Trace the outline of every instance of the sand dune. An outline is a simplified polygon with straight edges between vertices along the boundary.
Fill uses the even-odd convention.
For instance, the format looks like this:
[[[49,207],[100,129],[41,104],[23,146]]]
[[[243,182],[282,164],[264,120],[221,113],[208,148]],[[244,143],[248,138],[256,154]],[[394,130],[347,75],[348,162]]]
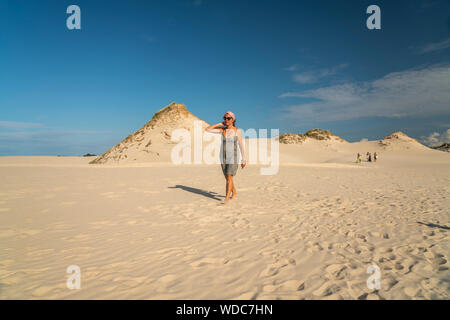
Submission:
[[[238,171],[236,182],[239,197],[226,206],[217,206],[224,195],[224,178],[218,165],[176,165],[166,162],[104,164],[90,165],[92,158],[72,157],[0,157],[0,218],[0,299],[446,299],[450,298],[449,231],[450,154],[441,151],[419,148],[384,149],[377,141],[326,145],[323,141],[311,141],[297,145],[280,145],[280,170],[275,176],[262,176],[259,171],[260,165],[251,165]],[[71,264],[81,268],[81,290],[68,290],[66,269]],[[381,271],[381,290],[372,290],[367,287],[367,267],[377,265]],[[375,163],[354,163],[356,152],[380,151],[380,159]]]

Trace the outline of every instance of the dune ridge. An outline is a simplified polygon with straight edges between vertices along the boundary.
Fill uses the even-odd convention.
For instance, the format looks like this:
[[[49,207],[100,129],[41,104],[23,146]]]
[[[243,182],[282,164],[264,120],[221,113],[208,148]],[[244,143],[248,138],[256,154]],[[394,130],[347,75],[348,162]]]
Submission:
[[[171,139],[172,130],[183,128],[192,134],[194,129],[193,122],[199,120],[203,131],[209,124],[187,110],[184,104],[173,102],[154,114],[150,121],[102,154],[89,162],[90,164],[103,165],[112,165],[138,163],[171,162],[170,153],[175,143]],[[303,162],[313,160],[320,162],[332,161],[341,157],[345,163],[347,157],[351,157],[350,153],[357,153],[393,151],[412,151],[416,150],[429,151],[435,150],[425,146],[415,139],[408,136],[402,132],[394,132],[379,140],[363,142],[349,142],[327,130],[314,128],[309,130],[303,134],[297,133],[285,133],[276,137],[280,143],[280,161],[298,161]],[[249,140],[253,139],[244,136],[245,149],[249,151]],[[308,152],[324,154],[322,158],[307,155]],[[293,153],[289,150],[295,150],[296,146],[302,147],[297,153]],[[322,152],[322,148],[336,153],[331,153],[326,151]],[[285,145],[292,145],[291,148]],[[340,155],[345,152],[345,156]],[[305,159],[300,158],[304,155]]]

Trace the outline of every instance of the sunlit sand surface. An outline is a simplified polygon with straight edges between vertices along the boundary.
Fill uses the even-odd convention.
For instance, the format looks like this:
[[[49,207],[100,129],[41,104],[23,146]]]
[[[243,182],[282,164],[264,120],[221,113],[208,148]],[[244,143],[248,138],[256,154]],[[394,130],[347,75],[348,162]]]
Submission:
[[[239,170],[235,179],[238,195],[225,206],[217,206],[224,199],[225,181],[219,165],[174,165],[170,163],[142,163],[122,165],[88,165],[93,158],[73,157],[0,157],[0,299],[450,299],[449,231],[450,153],[419,149],[383,151],[376,163],[354,163],[357,150],[363,154],[376,148],[372,141],[319,148],[315,146],[280,145],[280,167],[277,175],[265,176],[260,174],[260,165],[251,165]],[[72,264],[81,268],[81,289],[71,291],[66,287],[67,269]],[[377,265],[381,271],[381,289],[373,290],[367,288],[367,267]]]

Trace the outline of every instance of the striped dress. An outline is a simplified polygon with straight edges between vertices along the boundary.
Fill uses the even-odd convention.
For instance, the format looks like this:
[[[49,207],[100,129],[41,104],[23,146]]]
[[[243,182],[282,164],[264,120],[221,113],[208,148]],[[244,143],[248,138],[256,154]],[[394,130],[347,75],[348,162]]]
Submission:
[[[220,152],[221,165],[223,174],[235,176],[239,165],[238,160],[238,142],[237,131],[236,129],[234,135],[230,137],[225,137],[222,133],[222,142]]]

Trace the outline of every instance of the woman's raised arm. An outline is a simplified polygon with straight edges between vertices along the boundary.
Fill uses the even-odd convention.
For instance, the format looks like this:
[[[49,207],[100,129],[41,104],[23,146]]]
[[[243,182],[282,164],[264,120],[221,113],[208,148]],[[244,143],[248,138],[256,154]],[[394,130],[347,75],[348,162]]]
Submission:
[[[209,127],[205,128],[205,131],[213,133],[222,133],[223,131],[223,129],[222,128],[218,128],[216,127],[223,126],[225,125],[222,123],[218,123],[218,124],[207,126]]]

